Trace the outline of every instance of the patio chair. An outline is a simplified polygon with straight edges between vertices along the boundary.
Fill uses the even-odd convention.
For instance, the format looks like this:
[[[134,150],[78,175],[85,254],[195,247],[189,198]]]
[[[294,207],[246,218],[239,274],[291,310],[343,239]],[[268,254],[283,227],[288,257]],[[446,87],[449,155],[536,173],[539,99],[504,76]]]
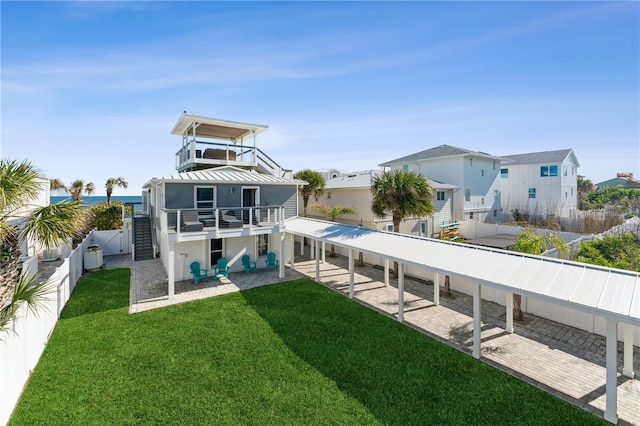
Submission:
[[[252,271],[256,271],[257,270],[257,266],[256,262],[254,262],[250,261],[250,259],[249,255],[243,255],[242,258],[242,262],[244,270],[247,275]]]
[[[228,262],[226,258],[222,257],[223,258],[218,259],[217,264],[214,268],[213,270],[214,274],[214,279],[219,276],[222,275],[228,278],[229,269],[228,264]]]
[[[181,211],[181,225],[180,230],[186,232],[197,232],[202,231],[204,226],[199,219],[198,212],[194,210],[188,211]]]
[[[203,269],[200,268],[200,266],[199,262],[195,261],[190,264],[190,269],[195,285],[198,285],[198,281],[201,279],[207,280],[208,279],[208,275],[207,270]]]
[[[277,269],[279,264],[279,262],[276,258],[276,254],[274,252],[270,252],[267,254],[266,265],[266,270],[273,269]]]

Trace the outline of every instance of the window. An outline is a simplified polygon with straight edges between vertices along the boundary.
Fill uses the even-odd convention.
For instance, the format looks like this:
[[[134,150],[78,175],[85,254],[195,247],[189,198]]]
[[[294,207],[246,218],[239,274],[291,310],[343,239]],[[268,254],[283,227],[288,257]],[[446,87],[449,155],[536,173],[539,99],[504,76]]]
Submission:
[[[549,166],[549,176],[558,176],[558,166],[556,165],[553,165]]]
[[[540,172],[540,176],[542,177],[546,177],[549,176],[549,167],[547,166],[541,166]]]
[[[497,210],[494,209],[493,212],[493,217],[497,217]]]
[[[531,199],[535,199],[536,197],[536,189],[534,188],[529,188],[528,191],[528,198]]]
[[[268,252],[269,248],[269,234],[260,234],[259,236],[258,234],[257,248],[258,256],[266,256]]]
[[[484,197],[482,197],[481,200],[481,205],[484,205]]]
[[[436,193],[436,197],[437,201],[444,201],[445,199],[445,192],[443,191],[437,191]]]
[[[508,168],[501,168],[500,171],[501,178],[508,178]]]
[[[386,225],[386,231],[391,232],[393,232],[393,224],[390,224]]]
[[[493,170],[497,169],[496,168],[496,163],[497,162],[493,161]]]
[[[572,186],[571,190],[571,194],[573,197],[574,193],[574,189]]]
[[[215,187],[195,187],[195,208],[202,209],[213,209],[215,206]]]
[[[331,199],[331,191],[327,191],[327,199]]]
[[[404,165],[403,164],[402,169],[404,172],[408,172],[409,168],[409,166],[408,165]]]
[[[426,225],[427,225],[426,221],[421,221],[420,226],[421,237],[422,236],[426,236]]]
[[[470,167],[474,166],[473,165],[473,159],[472,158],[468,159],[470,160]]]
[[[568,194],[569,193],[565,192],[565,198],[568,198]]]
[[[499,190],[495,189],[494,188],[493,194],[494,200],[497,200],[499,196]]]
[[[470,189],[465,189],[465,201],[470,201]]]
[[[474,215],[474,212],[469,212],[469,219],[473,219]]]
[[[568,166],[564,165],[562,167],[562,172],[563,176],[567,176],[568,170],[567,172],[567,167]]]
[[[481,176],[484,176],[484,169],[482,169],[481,172]]]

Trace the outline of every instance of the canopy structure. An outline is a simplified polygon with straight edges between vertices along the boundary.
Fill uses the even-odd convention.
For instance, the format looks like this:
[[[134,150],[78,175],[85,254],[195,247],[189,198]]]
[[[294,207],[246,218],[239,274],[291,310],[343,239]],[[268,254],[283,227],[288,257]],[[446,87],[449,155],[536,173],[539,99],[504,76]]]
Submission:
[[[227,140],[235,143],[243,141],[247,136],[254,136],[268,129],[269,126],[229,121],[190,114],[185,111],[181,115],[171,133],[176,135],[211,138],[216,139]]]
[[[617,389],[617,338],[618,322],[625,324],[624,343],[624,373],[632,375],[633,341],[632,326],[640,326],[640,274],[633,272],[544,257],[388,232],[329,222],[298,217],[287,220],[285,224],[287,233],[348,248],[350,255],[350,271],[353,271],[353,251],[361,251],[399,263],[398,292],[398,320],[403,321],[403,265],[409,265],[434,271],[436,275],[443,274],[460,278],[471,283],[474,289],[474,357],[480,358],[480,302],[482,285],[506,291],[506,330],[513,332],[512,306],[511,302],[513,293],[524,295],[603,317],[607,320],[607,372],[605,420],[617,423]],[[438,304],[439,282],[434,287],[434,303]],[[350,296],[354,297],[351,280]]]

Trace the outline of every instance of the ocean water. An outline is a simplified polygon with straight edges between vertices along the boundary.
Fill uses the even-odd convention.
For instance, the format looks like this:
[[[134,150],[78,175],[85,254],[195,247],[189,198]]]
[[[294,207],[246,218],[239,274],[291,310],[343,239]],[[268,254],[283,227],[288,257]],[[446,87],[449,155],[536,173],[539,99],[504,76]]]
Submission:
[[[141,203],[141,196],[119,196],[113,195],[111,198],[112,201],[119,201],[123,203]],[[106,196],[82,196],[82,202],[88,206],[103,202],[106,202]],[[54,204],[65,201],[71,201],[71,195],[66,195],[64,196],[50,196],[50,203]]]

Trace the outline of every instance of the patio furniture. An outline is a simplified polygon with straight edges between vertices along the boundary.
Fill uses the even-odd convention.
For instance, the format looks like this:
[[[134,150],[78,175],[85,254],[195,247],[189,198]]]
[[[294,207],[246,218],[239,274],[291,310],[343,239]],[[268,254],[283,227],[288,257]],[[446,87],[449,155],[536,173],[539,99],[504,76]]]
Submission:
[[[188,211],[181,211],[181,223],[180,230],[186,232],[195,232],[202,231],[204,226],[200,221],[198,216],[198,212],[194,210]]]
[[[266,270],[273,269],[277,269],[279,264],[278,260],[276,259],[276,255],[274,252],[270,252],[267,254],[266,265]]]
[[[214,279],[222,275],[228,278],[229,269],[228,264],[228,262],[226,258],[222,257],[222,258],[218,259],[217,264],[214,268],[213,271],[214,275]]]
[[[247,255],[243,255],[242,258],[242,262],[244,270],[247,275],[252,271],[253,271],[257,270],[257,266],[256,262],[254,262],[250,261],[250,257]]]
[[[207,270],[203,269],[200,268],[200,266],[199,262],[195,261],[190,264],[190,269],[195,285],[198,285],[198,280],[203,279],[207,280],[208,279],[208,275]]]
[[[220,228],[242,228],[242,221],[235,216],[235,211],[231,210],[220,210],[219,224]]]

